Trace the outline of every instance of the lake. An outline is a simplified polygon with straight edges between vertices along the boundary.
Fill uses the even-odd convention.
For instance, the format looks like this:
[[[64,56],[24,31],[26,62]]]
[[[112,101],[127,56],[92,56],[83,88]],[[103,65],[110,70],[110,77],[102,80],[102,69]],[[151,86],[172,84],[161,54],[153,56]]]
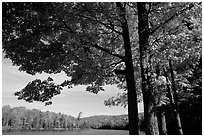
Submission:
[[[96,129],[86,129],[82,130],[78,129],[79,130],[67,130],[45,131],[38,131],[30,130],[24,131],[18,130],[14,130],[7,132],[2,132],[3,135],[128,135],[129,133],[129,131],[127,130],[112,130]]]

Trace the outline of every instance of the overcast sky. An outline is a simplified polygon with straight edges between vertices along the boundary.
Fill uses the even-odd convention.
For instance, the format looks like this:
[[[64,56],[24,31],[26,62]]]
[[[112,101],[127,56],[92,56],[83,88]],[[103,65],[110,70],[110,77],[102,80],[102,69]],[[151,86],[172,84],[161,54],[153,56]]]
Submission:
[[[22,72],[18,71],[18,67],[12,65],[11,61],[7,59],[2,58],[2,105],[9,105],[12,107],[24,106],[28,109],[32,109],[34,108],[39,109],[43,111],[60,112],[66,114],[71,115],[76,117],[80,111],[81,112],[83,117],[95,115],[110,115],[127,114],[127,108],[119,107],[108,107],[104,105],[104,100],[116,95],[120,92],[124,92],[122,90],[118,90],[115,86],[106,86],[105,88],[105,92],[100,92],[96,95],[86,91],[84,86],[78,86],[71,89],[69,89],[65,88],[60,95],[55,96],[52,100],[54,104],[45,107],[44,103],[37,102],[33,103],[28,103],[22,100],[18,100],[16,99],[18,98],[13,95],[15,91],[19,91],[23,88],[24,88],[27,83],[37,78],[41,78],[39,79],[44,80],[49,76],[53,78],[56,83],[60,83],[61,82],[66,78],[65,75],[61,74],[53,75],[43,74],[39,74],[35,76],[33,76],[29,75],[24,72]],[[140,111],[142,111],[142,107],[140,107]]]

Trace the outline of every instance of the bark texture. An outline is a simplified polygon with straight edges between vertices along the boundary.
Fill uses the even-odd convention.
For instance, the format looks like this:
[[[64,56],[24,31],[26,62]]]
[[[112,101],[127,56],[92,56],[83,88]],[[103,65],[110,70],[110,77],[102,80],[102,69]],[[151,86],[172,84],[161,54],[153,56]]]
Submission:
[[[138,16],[138,33],[139,37],[140,57],[140,62],[141,72],[142,84],[142,88],[144,107],[144,113],[146,129],[145,133],[148,135],[157,135],[159,134],[158,125],[156,114],[154,108],[154,103],[153,86],[151,83],[152,68],[151,65],[151,48],[149,45],[149,34],[150,34],[148,22],[148,11],[146,8],[146,3],[140,2],[138,4],[137,2]]]

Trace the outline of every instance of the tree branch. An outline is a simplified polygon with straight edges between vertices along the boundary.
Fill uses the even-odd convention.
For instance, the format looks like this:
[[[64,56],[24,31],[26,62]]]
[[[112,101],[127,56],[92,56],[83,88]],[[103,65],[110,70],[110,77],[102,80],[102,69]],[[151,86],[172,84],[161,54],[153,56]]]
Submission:
[[[33,6],[35,7],[42,10],[47,11],[45,12],[56,14],[60,20],[58,21],[59,20],[55,20],[53,21],[62,22],[65,27],[71,32],[69,33],[74,33],[74,32],[67,24],[64,20],[57,12],[58,11],[53,10],[55,9],[52,10],[46,9],[36,4]],[[50,19],[49,18],[49,20],[50,20]],[[52,20],[51,19],[51,21],[52,21]]]
[[[97,49],[98,49],[107,53],[111,55],[119,58],[123,60],[124,58],[123,56],[116,54],[113,53],[109,50],[99,46],[96,44],[94,44],[90,43],[91,45]],[[95,19],[95,20],[89,17],[81,15],[82,14],[76,14],[76,15],[89,19],[93,21],[95,21],[101,24],[115,32],[119,34],[118,35],[115,39],[120,35],[122,34],[121,32],[117,31],[113,28],[112,28],[106,24],[102,22],[98,21],[98,20],[97,18],[93,16]],[[71,33],[77,33],[71,29],[60,15],[55,11],[53,12],[52,10],[53,13],[57,15],[60,20],[64,25],[70,32]],[[89,12],[90,12],[86,7],[82,6]],[[85,44],[89,44],[89,42],[85,42]],[[43,8],[43,10],[48,11],[48,10]],[[113,42],[111,42],[107,45],[109,45]],[[88,13],[90,14],[92,13]]]
[[[64,25],[70,32],[70,33],[74,33],[74,32],[67,24],[61,16],[57,13],[56,13],[60,20]]]
[[[96,44],[91,44],[92,46],[98,49],[107,53],[111,55],[119,58],[123,60],[125,59],[125,57],[118,54],[115,54],[113,53],[109,50],[99,46]]]
[[[96,19],[93,19],[90,17],[79,14],[76,15],[79,16],[80,16],[87,19],[91,20],[100,24],[113,31],[121,35],[122,35],[122,32],[115,30],[113,27],[109,26],[106,24],[100,21],[96,18],[94,17]]]
[[[87,19],[89,19],[93,21],[97,22],[102,25],[109,29],[110,29],[115,32],[122,35],[122,32],[118,31],[114,29],[114,26],[112,26],[112,27],[107,24],[104,23],[98,20],[87,7],[82,4],[81,5],[91,16],[95,19],[93,19],[90,17],[79,14],[76,15],[86,18]],[[109,22],[112,23],[110,25],[113,23]]]
[[[120,35],[119,33],[114,39],[113,37],[113,40],[104,47],[106,47],[113,43]]]
[[[106,69],[114,65],[115,67],[118,63],[119,64],[123,62],[125,61],[123,60],[119,60],[121,61],[115,62],[103,68],[104,69]]]
[[[170,17],[165,21],[161,23],[155,28],[152,30],[151,31],[149,34],[150,36],[152,34],[162,27],[170,21],[177,16],[178,16],[183,13],[187,10],[189,9],[189,10],[194,7],[194,4],[190,4],[189,6],[185,8],[178,12],[177,12]]]
[[[108,21],[109,21],[110,25],[114,26],[123,27],[120,25],[112,24],[112,21],[109,19],[114,19],[112,18],[114,17],[112,17],[105,13],[108,11],[105,11],[100,3],[98,3],[102,13],[103,13]],[[119,22],[121,21],[117,18],[113,18],[115,19],[113,20],[117,20]]]
[[[73,78],[70,80],[66,80],[61,84],[59,85],[63,87],[64,87],[72,84],[76,81],[83,77],[83,76],[91,73],[85,72],[79,75],[75,78],[73,80]]]

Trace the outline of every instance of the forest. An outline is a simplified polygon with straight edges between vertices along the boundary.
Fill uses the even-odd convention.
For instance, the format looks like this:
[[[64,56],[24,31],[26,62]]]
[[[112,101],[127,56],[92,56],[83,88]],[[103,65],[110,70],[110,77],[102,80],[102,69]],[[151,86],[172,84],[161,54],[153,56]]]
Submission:
[[[82,85],[86,85],[86,91],[95,94],[104,90],[104,85],[114,85],[125,92],[104,101],[105,106],[118,106],[127,107],[128,111],[128,129],[130,135],[138,135],[140,130],[144,130],[145,134],[150,135],[159,135],[174,134],[178,135],[189,134],[202,134],[202,2],[64,2],[60,3],[56,2],[30,2],[26,3],[4,2],[2,5],[2,46],[5,57],[11,60],[13,66],[18,66],[19,70],[31,75],[44,73],[51,74],[63,73],[68,77],[60,84],[55,83],[53,78],[49,77],[43,80],[37,79],[30,82],[20,91],[15,91],[14,95],[20,100],[24,100],[30,103],[35,102],[41,102],[51,106],[52,102],[52,98],[61,93],[66,88],[70,89],[75,86]],[[144,120],[141,122],[138,110],[138,102],[142,101],[144,105]],[[50,127],[58,127],[60,122],[56,122]],[[45,123],[40,125],[47,128]]]
[[[68,115],[59,113],[49,112],[50,111],[43,112],[37,109],[33,109],[31,110],[27,109],[24,107],[16,107],[12,108],[8,105],[7,105],[2,108],[2,126],[3,131],[8,131],[13,129],[28,130],[64,130],[83,129],[87,128],[100,129],[115,129],[128,130],[128,119],[127,115],[123,115],[109,116],[108,115],[94,116],[81,118],[81,116],[82,112],[80,112],[76,119],[75,117]]]

